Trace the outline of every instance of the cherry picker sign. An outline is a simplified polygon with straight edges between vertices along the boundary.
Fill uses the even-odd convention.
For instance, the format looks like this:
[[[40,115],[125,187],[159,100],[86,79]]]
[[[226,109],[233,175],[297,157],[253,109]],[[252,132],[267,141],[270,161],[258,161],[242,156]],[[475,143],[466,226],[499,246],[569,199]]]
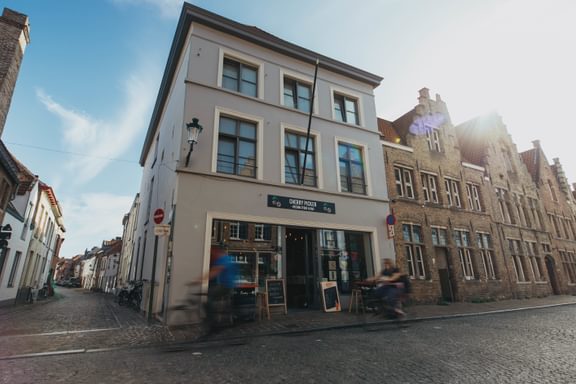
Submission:
[[[268,195],[268,202],[267,206],[270,207],[287,209],[330,214],[335,214],[335,203],[327,202],[288,197],[275,195]]]

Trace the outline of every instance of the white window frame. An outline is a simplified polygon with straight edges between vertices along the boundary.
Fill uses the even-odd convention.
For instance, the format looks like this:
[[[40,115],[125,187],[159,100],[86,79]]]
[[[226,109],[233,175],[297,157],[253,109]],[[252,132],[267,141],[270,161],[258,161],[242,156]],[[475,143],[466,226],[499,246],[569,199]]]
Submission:
[[[364,127],[363,111],[363,107],[362,98],[360,94],[352,92],[347,89],[339,87],[332,86],[330,87],[331,107],[331,115],[333,120],[339,123],[346,124],[351,124],[349,125]],[[358,124],[354,123],[342,121],[338,120],[335,113],[335,104],[334,95],[336,94],[352,99],[356,101],[357,112],[358,118]]]
[[[482,212],[482,206],[479,195],[479,186],[473,183],[466,183],[466,187],[467,197],[470,209],[475,211]]]
[[[279,96],[280,104],[294,111],[298,111],[302,113],[306,113],[296,108],[293,108],[284,104],[284,88],[285,78],[289,78],[298,82],[305,83],[310,85],[311,92],[314,92],[315,97],[311,102],[311,107],[313,116],[318,114],[318,104],[316,95],[318,95],[318,84],[314,91],[313,86],[313,78],[291,71],[284,69],[280,69],[280,94]]]
[[[448,205],[449,207],[453,206],[458,208],[462,208],[461,200],[460,198],[460,194],[459,181],[452,178],[447,177],[443,180],[445,180],[445,186],[447,198]]]
[[[303,128],[291,125],[285,123],[281,123],[280,149],[281,156],[280,159],[280,166],[281,184],[294,185],[296,184],[286,184],[285,165],[285,137],[286,131],[293,132],[303,135],[307,135],[307,130]],[[314,138],[314,151],[316,158],[316,169],[317,187],[305,186],[306,187],[322,190],[324,188],[323,179],[322,159],[321,142],[321,133],[315,130],[311,130],[310,133],[311,138]]]
[[[257,67],[257,94],[256,98],[260,99],[264,99],[264,69],[263,71],[264,62],[253,57],[224,47],[219,47],[219,59],[218,66],[217,87],[230,92],[234,92],[223,87],[222,82],[224,58],[238,61],[253,66]],[[246,95],[240,92],[236,92],[240,95],[251,98],[254,96]]]
[[[439,129],[437,128],[433,128],[429,127],[426,131],[426,139],[428,144],[429,150],[439,152],[441,152],[441,148],[439,134]]]
[[[212,149],[212,162],[211,171],[220,175],[228,177],[239,177],[243,179],[263,180],[263,132],[264,120],[260,117],[217,106],[215,107],[214,122]],[[234,119],[245,120],[255,124],[257,132],[256,133],[256,174],[255,178],[247,178],[242,176],[217,172],[218,147],[220,119],[221,115]]]
[[[425,202],[431,202],[437,204],[439,203],[438,189],[437,184],[437,175],[430,173],[422,172],[421,174],[422,182],[423,196]]]
[[[433,226],[435,225],[431,226],[431,235],[432,241],[434,246],[442,247],[446,247],[448,244],[448,232],[446,227],[438,226]],[[436,229],[439,235],[442,230],[444,234],[444,242],[443,244],[440,240],[441,238],[442,237],[438,236],[438,244],[434,243],[434,238],[432,235],[432,229]]]
[[[371,170],[369,161],[368,152],[368,147],[366,143],[362,143],[358,141],[352,139],[340,137],[336,136],[334,139],[335,156],[336,176],[338,192],[343,193],[350,193],[354,195],[367,196],[372,196]],[[366,192],[364,195],[351,192],[343,192],[341,186],[340,170],[339,145],[341,143],[346,144],[350,144],[361,148],[362,158],[364,166],[364,172],[366,188]]]
[[[401,193],[400,197],[408,198],[411,199],[415,199],[414,187],[413,178],[413,169],[411,168],[399,165],[394,165],[395,185],[400,186]],[[397,176],[397,171],[399,171],[400,181]],[[407,174],[410,181],[406,180]],[[410,190],[410,194],[408,194],[408,190]]]
[[[475,280],[474,273],[474,269],[470,249],[466,248],[460,248],[459,246],[458,251],[462,267],[463,275],[465,280]]]

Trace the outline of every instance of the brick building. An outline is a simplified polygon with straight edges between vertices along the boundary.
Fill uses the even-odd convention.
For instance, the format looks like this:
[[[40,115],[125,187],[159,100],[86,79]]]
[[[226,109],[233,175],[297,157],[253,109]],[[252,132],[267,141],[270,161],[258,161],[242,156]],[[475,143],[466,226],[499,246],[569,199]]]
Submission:
[[[540,244],[539,251],[544,257],[547,270],[552,288],[555,293],[576,294],[576,227],[573,207],[576,201],[558,158],[553,158],[553,165],[548,162],[539,141],[533,141],[534,148],[520,154],[526,165],[538,190],[539,197],[544,207],[544,221],[547,228],[547,239]]]
[[[413,299],[423,302],[472,300],[493,297],[505,297],[509,295],[509,289],[507,269],[498,240],[498,233],[491,217],[493,203],[490,182],[485,168],[463,156],[455,128],[452,124],[446,105],[437,94],[435,101],[430,98],[428,88],[420,89],[419,104],[410,111],[393,122],[380,119],[379,125],[385,152],[386,174],[392,210],[396,218],[394,243],[398,264],[410,274],[413,284]]]

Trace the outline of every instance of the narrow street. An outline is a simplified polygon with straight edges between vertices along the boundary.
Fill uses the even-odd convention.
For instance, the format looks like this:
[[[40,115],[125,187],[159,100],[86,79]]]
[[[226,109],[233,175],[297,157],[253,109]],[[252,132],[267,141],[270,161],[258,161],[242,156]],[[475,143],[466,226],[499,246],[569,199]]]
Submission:
[[[0,344],[3,356],[14,355],[14,347],[21,353],[32,352],[49,347],[56,351],[72,351],[67,354],[0,359],[0,383],[198,383],[515,383],[576,383],[576,325],[573,320],[576,316],[576,306],[572,305],[459,318],[413,322],[405,329],[392,324],[275,336],[247,337],[243,339],[183,344],[178,348],[168,348],[161,342],[170,338],[160,326],[148,326],[140,316],[127,308],[112,308],[113,303],[102,294],[84,293],[80,290],[60,290],[65,297],[50,303],[41,303],[2,313],[0,320]],[[85,349],[83,353],[72,353],[76,347]]]

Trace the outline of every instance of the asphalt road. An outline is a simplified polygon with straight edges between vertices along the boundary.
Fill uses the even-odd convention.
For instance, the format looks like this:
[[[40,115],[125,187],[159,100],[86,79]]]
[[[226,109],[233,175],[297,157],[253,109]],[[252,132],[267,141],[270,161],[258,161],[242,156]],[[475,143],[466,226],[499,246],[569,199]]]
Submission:
[[[199,344],[184,344],[172,351],[159,347],[138,347],[88,353],[0,360],[0,383],[207,383],[211,384],[230,383],[509,383],[565,383],[576,383],[576,306],[566,306],[499,314],[411,323],[406,329],[390,324],[384,326],[306,333],[288,336],[257,337],[227,342]]]

